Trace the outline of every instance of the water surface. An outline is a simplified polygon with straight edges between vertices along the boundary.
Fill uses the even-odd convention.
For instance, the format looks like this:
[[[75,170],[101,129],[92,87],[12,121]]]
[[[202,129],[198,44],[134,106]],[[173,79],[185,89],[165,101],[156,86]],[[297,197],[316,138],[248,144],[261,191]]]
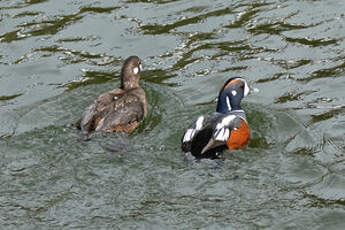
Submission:
[[[0,172],[0,229],[268,229],[344,229],[345,207],[345,143],[344,139],[345,117],[345,29],[345,2],[332,0],[319,1],[299,0],[264,1],[216,1],[158,0],[98,1],[4,0],[0,2]],[[214,98],[225,80],[236,75],[242,76],[259,91],[247,97],[243,102],[252,131],[252,138],[247,149],[224,153],[224,160],[185,163],[180,147],[180,139],[186,126],[200,114],[215,111]],[[85,107],[98,95],[119,85],[119,71],[125,58],[135,54],[143,59],[145,69],[141,81],[149,99],[149,116],[132,135],[97,135],[87,143],[75,126]]]

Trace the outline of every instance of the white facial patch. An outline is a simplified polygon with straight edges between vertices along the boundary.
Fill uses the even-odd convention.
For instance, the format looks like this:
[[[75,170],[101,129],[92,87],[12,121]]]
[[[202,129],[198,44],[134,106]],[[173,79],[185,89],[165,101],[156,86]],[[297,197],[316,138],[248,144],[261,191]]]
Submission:
[[[143,69],[142,64],[139,64],[139,67],[140,71]]]
[[[138,74],[139,72],[139,68],[137,67],[136,66],[133,70],[134,75],[135,74]]]
[[[236,96],[237,95],[237,91],[235,90],[233,90],[232,93],[233,96]]]

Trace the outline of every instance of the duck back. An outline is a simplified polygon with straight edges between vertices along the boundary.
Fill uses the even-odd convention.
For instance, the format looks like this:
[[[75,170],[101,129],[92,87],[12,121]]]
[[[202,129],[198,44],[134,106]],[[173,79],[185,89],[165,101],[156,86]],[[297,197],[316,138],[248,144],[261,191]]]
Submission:
[[[129,132],[135,129],[147,113],[145,91],[140,88],[137,88],[125,91],[121,89],[117,89],[100,95],[84,112],[81,122],[81,128],[84,133],[88,133],[94,131],[108,131],[106,132],[118,131]]]

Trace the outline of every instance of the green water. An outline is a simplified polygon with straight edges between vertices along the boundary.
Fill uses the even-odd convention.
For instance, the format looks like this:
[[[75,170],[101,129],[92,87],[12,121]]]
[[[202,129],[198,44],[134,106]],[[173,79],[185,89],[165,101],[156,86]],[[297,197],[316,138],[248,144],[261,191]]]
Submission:
[[[345,230],[345,140],[344,136],[345,120],[345,2],[333,0],[315,1],[301,0],[257,1],[151,0],[105,1],[1,0],[0,8],[0,229],[333,229]],[[200,114],[215,111],[214,99],[224,81],[235,75],[243,76],[257,91],[242,101],[252,130],[252,138],[247,149],[224,153],[224,159],[219,161],[204,160],[198,163],[185,162],[180,147],[180,139],[186,127]],[[144,70],[141,83],[147,94],[149,103],[149,116],[132,135],[100,134],[87,143],[75,126],[85,107],[98,95],[119,85],[119,72],[124,59],[132,54],[143,58]]]

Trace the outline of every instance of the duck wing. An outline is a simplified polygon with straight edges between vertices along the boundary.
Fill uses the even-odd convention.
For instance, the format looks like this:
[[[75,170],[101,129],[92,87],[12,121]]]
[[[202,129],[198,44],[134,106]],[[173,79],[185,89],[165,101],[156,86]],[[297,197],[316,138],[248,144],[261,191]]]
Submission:
[[[108,131],[124,131],[128,132],[133,130],[138,125],[139,121],[143,120],[145,113],[143,102],[135,95],[131,94],[127,94],[112,103],[103,110],[104,117],[99,122],[95,130],[97,131],[101,130]]]
[[[192,144],[193,143],[200,132],[203,133],[208,130],[213,128],[212,127],[212,122],[216,120],[222,114],[218,113],[214,113],[210,115],[204,115],[200,116],[190,125],[188,127],[184,133],[182,137],[181,142],[182,143],[181,147],[184,152],[191,152]]]
[[[230,136],[232,131],[236,130],[241,127],[241,118],[235,114],[229,113],[219,117],[218,118],[212,127],[212,133],[207,143],[202,149],[200,153],[200,154],[204,154],[211,150],[222,146],[225,148]]]
[[[85,133],[88,133],[95,130],[99,121],[104,118],[104,112],[107,108],[109,106],[120,98],[122,97],[123,91],[122,89],[116,89],[102,94],[91,104],[86,108],[82,116],[82,118],[80,122],[80,126],[81,130]]]
[[[218,113],[212,113],[211,115],[201,116],[194,122],[189,126],[183,136],[182,141],[182,150],[185,152],[191,152],[195,157],[200,158],[215,158],[217,153],[227,148],[226,144],[229,137],[230,137],[231,131],[235,129],[241,125],[241,118],[235,115],[230,113],[226,114]]]

